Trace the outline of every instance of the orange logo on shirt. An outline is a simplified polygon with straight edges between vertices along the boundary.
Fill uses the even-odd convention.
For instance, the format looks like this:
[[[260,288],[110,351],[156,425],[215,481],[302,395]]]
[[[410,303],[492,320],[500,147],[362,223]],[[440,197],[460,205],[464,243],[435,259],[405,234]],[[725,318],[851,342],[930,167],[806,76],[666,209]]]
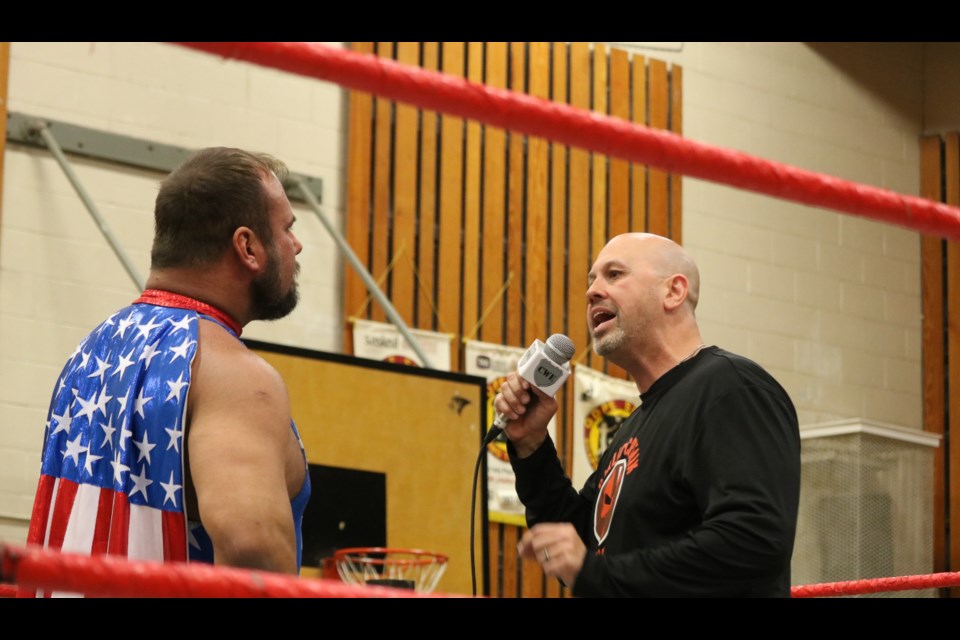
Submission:
[[[636,437],[632,437],[616,451],[607,467],[601,482],[594,515],[594,533],[599,545],[602,545],[608,534],[623,485],[625,478],[636,469],[639,463],[639,444]]]

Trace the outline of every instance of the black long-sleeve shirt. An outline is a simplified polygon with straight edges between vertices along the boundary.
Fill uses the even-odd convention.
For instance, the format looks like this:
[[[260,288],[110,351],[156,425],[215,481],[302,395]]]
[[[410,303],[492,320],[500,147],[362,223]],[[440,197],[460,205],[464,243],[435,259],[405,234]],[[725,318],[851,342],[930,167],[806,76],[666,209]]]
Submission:
[[[795,534],[800,485],[800,441],[796,411],[786,391],[755,362],[712,346],[663,375],[641,398],[641,405],[622,426],[579,494],[563,473],[553,443],[549,439],[527,459],[518,459],[512,446],[508,445],[519,497],[525,506],[529,526],[541,522],[572,522],[589,550],[573,589],[574,596],[750,596],[790,596],[790,566]]]

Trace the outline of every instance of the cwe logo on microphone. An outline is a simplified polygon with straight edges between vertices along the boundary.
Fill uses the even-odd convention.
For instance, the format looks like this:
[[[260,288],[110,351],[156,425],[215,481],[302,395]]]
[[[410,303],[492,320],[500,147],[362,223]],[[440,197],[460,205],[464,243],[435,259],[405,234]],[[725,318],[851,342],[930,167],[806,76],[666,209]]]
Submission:
[[[552,385],[559,379],[563,372],[548,360],[542,359],[538,364],[534,373],[535,383],[538,387],[543,387]]]

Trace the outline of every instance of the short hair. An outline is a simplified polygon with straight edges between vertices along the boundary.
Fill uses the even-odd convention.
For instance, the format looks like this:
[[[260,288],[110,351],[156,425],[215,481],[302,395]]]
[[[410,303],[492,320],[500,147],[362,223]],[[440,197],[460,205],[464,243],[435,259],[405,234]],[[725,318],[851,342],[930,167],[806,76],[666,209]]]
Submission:
[[[262,179],[273,173],[282,183],[288,173],[286,165],[268,154],[223,147],[213,147],[196,151],[162,181],[155,203],[155,232],[151,256],[151,268],[196,267],[208,266],[221,257],[230,244],[233,233],[238,227],[248,226],[268,244],[272,241],[268,200]]]

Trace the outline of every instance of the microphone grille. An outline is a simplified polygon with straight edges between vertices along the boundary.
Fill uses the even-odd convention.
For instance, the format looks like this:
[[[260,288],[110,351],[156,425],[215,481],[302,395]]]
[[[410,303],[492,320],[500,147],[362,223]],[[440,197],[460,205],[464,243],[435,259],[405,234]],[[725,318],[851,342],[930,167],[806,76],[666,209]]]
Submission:
[[[568,362],[575,354],[575,348],[571,339],[565,335],[561,334],[552,334],[545,343],[561,357],[560,363]]]

